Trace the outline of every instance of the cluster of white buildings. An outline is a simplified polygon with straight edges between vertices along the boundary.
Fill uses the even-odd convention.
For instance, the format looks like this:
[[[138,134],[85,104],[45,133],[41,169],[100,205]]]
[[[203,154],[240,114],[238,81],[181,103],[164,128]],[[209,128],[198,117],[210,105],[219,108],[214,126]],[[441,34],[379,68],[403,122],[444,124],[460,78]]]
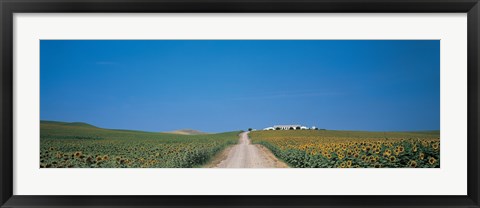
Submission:
[[[305,127],[307,126],[297,125],[274,125],[273,127],[269,127],[262,129],[265,130],[306,130],[310,129],[314,130],[319,129],[314,126],[310,127],[312,128]]]

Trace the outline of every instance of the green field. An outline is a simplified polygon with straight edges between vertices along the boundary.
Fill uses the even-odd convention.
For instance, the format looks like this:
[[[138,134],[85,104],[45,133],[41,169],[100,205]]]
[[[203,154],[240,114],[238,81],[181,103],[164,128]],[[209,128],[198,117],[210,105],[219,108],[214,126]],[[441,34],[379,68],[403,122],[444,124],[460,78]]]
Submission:
[[[289,164],[290,167],[305,168],[436,168],[440,167],[440,131],[398,132],[378,132],[356,131],[309,130],[272,130],[270,131],[256,131],[249,133],[253,143],[262,144],[273,152],[275,156]]]
[[[237,143],[240,131],[214,134],[183,135],[179,134],[107,129],[100,128],[84,123],[76,122],[72,123],[48,121],[41,121],[40,142],[40,167],[45,168],[185,168],[200,167],[210,161],[215,155],[228,146]],[[275,156],[295,168],[440,168],[440,131],[391,132],[344,131],[324,130],[272,130],[270,131],[253,131],[249,135],[253,143],[262,145],[270,149]]]
[[[48,121],[41,121],[40,126],[40,167],[45,168],[185,168],[198,167],[208,162],[214,155],[228,146],[237,143],[239,132],[231,132],[215,134],[189,135],[184,135],[124,130],[116,130],[99,128],[85,123],[72,123]]]

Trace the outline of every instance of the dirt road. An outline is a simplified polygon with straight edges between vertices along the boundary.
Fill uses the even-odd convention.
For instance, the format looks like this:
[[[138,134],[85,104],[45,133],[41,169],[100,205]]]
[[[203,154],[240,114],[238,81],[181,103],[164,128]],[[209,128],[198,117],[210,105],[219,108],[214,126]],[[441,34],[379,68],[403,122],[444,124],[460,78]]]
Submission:
[[[289,168],[286,164],[279,160],[266,148],[260,145],[253,145],[248,137],[248,132],[244,132],[239,135],[239,143],[232,147],[228,149],[223,153],[224,157],[215,167],[218,168]]]

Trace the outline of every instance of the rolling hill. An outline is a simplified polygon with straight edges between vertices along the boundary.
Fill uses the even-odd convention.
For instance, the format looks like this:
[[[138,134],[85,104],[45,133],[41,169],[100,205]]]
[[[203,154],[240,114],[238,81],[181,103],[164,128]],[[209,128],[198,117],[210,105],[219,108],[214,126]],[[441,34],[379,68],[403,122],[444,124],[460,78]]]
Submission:
[[[199,130],[187,129],[180,129],[182,130],[177,130],[168,132],[164,132],[167,133],[183,135],[196,135],[207,134],[209,133],[198,131]]]

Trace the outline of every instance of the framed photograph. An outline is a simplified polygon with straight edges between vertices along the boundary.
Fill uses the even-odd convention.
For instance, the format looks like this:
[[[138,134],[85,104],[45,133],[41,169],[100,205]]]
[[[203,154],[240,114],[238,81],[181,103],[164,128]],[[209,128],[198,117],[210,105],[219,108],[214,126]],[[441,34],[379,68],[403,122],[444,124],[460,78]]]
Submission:
[[[351,207],[389,206],[412,207],[479,207],[479,103],[479,0],[380,1],[360,0],[322,1],[259,0],[255,1],[218,1],[214,0],[180,1],[157,0],[139,1],[119,0],[67,1],[59,0],[17,1],[1,0],[1,110],[0,207]]]

